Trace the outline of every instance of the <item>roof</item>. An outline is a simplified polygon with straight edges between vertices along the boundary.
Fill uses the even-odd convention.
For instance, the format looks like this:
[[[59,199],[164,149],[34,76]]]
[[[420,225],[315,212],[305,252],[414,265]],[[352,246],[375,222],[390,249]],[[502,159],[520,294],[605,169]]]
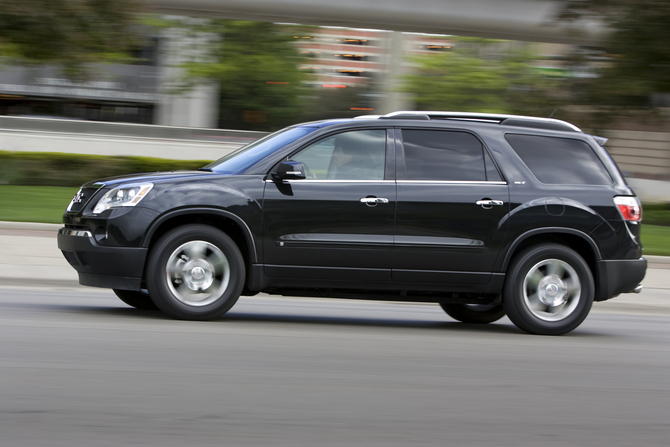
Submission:
[[[555,119],[516,115],[483,113],[461,112],[423,111],[398,111],[383,115],[366,115],[357,117],[356,119],[391,119],[414,120],[443,120],[468,121],[497,124],[502,125],[575,132],[583,132],[578,127],[565,121]]]

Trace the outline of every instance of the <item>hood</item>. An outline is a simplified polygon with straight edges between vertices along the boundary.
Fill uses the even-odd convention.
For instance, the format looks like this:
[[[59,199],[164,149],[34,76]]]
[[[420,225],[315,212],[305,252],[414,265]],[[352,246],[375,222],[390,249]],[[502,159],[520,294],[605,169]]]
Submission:
[[[85,187],[99,186],[100,183],[104,183],[107,186],[112,186],[120,184],[129,183],[157,182],[175,180],[185,178],[214,176],[219,176],[222,174],[217,174],[207,171],[166,171],[164,172],[158,172],[131,174],[119,176],[109,177],[88,182],[82,186]]]

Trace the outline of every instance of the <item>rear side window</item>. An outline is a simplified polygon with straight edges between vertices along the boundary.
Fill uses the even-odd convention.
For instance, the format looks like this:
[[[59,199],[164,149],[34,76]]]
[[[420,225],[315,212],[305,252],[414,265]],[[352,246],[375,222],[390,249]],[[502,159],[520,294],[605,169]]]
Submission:
[[[410,130],[404,129],[402,133],[406,170],[408,180],[468,181],[485,181],[487,177],[482,144],[477,138],[466,132],[423,130]],[[495,169],[491,161],[493,171]],[[495,180],[500,180],[498,176]]]
[[[613,181],[606,169],[591,147],[586,143],[577,139],[512,134],[508,134],[504,137],[539,181],[546,184],[610,185]]]

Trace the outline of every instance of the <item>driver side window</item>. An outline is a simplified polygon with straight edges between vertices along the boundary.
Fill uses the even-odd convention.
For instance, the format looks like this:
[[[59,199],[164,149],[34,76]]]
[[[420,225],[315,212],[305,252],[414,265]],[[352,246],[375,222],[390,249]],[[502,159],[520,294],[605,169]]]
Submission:
[[[362,130],[346,132],[327,137],[309,146],[290,158],[290,160],[300,162],[305,166],[307,178],[342,180],[383,180],[384,172],[386,148],[386,131],[381,129],[375,130]]]

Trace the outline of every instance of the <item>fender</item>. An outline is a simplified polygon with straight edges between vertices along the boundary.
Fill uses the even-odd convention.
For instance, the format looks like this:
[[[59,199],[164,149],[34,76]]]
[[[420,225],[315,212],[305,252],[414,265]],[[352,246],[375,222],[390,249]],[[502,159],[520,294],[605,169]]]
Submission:
[[[249,248],[250,263],[254,264],[258,262],[258,254],[256,245],[254,241],[252,233],[247,223],[235,214],[229,211],[216,208],[204,207],[191,207],[187,208],[183,208],[165,213],[158,218],[151,224],[146,233],[142,243],[142,247],[148,248],[151,240],[156,230],[166,221],[175,217],[192,214],[205,214],[214,215],[227,218],[235,222],[241,229]]]
[[[562,227],[544,227],[527,231],[516,238],[516,239],[507,250],[500,270],[504,272],[506,271],[511,261],[512,255],[516,249],[522,242],[530,237],[540,234],[554,234],[559,233],[575,235],[579,237],[589,244],[590,247],[595,254],[597,260],[601,260],[602,258],[600,250],[593,239],[587,234],[579,230]]]

